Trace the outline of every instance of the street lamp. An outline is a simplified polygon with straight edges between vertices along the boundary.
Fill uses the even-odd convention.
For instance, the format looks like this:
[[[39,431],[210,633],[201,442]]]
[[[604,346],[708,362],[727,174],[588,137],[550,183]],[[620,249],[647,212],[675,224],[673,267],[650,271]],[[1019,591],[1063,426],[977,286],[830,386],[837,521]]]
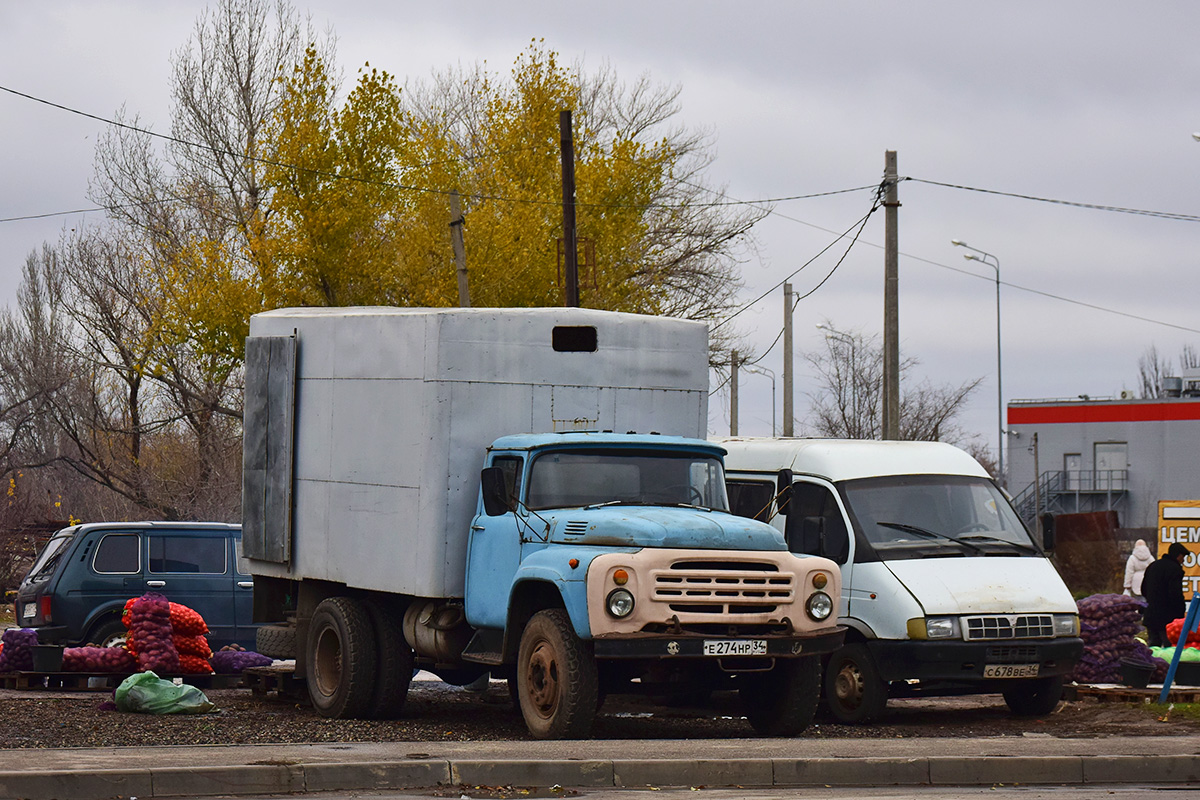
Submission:
[[[996,306],[997,382],[997,421],[998,443],[998,466],[1000,486],[1006,486],[1006,477],[1004,469],[1004,450],[1002,372],[1001,349],[1000,275],[998,258],[994,255],[973,247],[958,239],[951,239],[952,245],[961,247],[974,252],[965,254],[964,258],[989,266],[995,270]]]
[[[770,378],[772,386],[772,438],[776,436],[775,385],[775,375],[770,369],[754,364],[743,363],[741,367],[747,371],[753,373],[761,374]]]

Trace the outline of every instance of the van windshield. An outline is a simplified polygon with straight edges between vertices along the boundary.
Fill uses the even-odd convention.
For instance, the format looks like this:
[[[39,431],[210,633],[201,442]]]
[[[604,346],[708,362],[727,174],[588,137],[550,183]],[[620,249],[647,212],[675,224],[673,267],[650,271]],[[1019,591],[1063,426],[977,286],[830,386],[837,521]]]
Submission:
[[[532,463],[527,489],[527,507],[536,510],[614,504],[637,505],[679,505],[726,511],[728,507],[722,462],[716,457],[689,452],[587,449],[579,451],[552,451],[541,454]]]
[[[844,482],[841,488],[857,532],[870,543],[878,555],[885,560],[937,556],[1022,555],[1040,555],[1023,523],[999,489],[990,480],[965,476],[914,475],[881,477]]]
[[[30,570],[26,579],[30,581],[50,576],[66,550],[67,546],[74,538],[74,532],[57,534],[50,539],[42,549]]]

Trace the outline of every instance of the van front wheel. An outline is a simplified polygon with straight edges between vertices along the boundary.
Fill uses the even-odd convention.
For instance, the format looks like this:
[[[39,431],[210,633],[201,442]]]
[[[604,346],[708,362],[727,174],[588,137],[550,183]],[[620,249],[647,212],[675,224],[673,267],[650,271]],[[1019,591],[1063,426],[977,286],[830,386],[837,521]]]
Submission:
[[[886,706],[887,698],[887,685],[880,677],[869,652],[864,644],[849,644],[834,653],[827,664],[824,681],[826,702],[831,713],[839,722],[853,724],[867,721],[880,715]]]
[[[1014,715],[1031,717],[1044,716],[1054,711],[1058,706],[1063,694],[1064,676],[1054,676],[1018,681],[1002,692],[1006,703]]]

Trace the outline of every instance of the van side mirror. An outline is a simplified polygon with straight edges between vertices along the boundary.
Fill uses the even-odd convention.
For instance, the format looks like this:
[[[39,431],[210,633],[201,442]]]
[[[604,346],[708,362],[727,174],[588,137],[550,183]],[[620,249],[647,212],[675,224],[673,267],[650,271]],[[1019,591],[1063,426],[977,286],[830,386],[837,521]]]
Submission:
[[[481,472],[482,497],[485,513],[489,516],[501,516],[512,510],[511,500],[508,496],[507,488],[502,468],[496,467],[486,467]]]
[[[1041,515],[1042,546],[1045,551],[1050,551],[1054,550],[1056,543],[1055,520],[1054,514],[1049,513]]]
[[[777,476],[776,495],[776,513],[780,515],[786,515],[790,512],[788,507],[792,496],[794,476],[792,470],[784,468],[780,470]]]

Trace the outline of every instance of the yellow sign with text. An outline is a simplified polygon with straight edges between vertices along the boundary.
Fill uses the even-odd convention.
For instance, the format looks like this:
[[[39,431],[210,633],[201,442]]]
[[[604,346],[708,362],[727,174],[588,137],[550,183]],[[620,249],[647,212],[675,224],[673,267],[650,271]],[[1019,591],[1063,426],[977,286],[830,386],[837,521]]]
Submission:
[[[1183,543],[1191,553],[1183,560],[1184,574],[1184,592],[1187,597],[1200,590],[1200,500],[1187,500],[1183,501],[1158,501],[1158,533],[1157,556],[1161,557],[1173,542]]]

